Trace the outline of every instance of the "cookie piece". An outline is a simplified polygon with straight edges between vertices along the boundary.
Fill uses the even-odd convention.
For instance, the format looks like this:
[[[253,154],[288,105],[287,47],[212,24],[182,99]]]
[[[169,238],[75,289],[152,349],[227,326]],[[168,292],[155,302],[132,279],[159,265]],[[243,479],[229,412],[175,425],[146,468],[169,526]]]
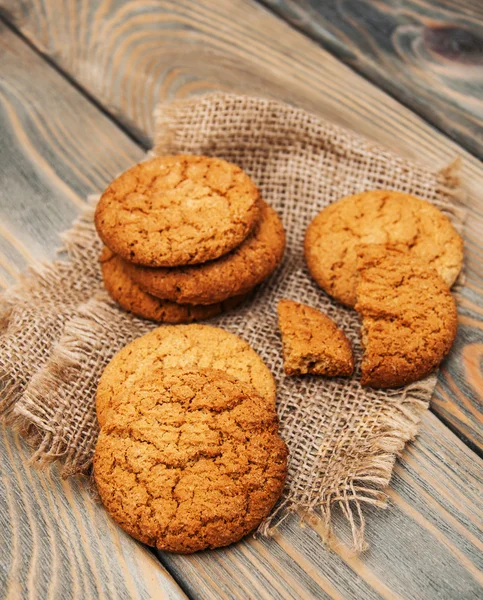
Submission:
[[[96,407],[98,419],[101,426],[105,423],[107,414],[116,396],[123,390],[155,369],[162,370],[169,368],[188,369],[201,369],[212,368],[224,371],[228,375],[253,386],[269,405],[275,405],[276,389],[273,376],[258,354],[243,340],[237,336],[222,329],[208,325],[190,324],[191,325],[162,326],[133,341],[118,352],[106,367],[99,381],[96,397]]]
[[[354,368],[354,359],[352,349],[349,341],[345,335],[327,315],[307,305],[289,300],[283,299],[278,302],[278,312],[279,326],[282,336],[284,368],[286,375],[312,374],[330,376],[350,376]]]
[[[112,182],[100,198],[95,214],[95,224],[100,237],[111,250],[130,262],[151,266],[173,266],[198,263],[217,258],[231,250],[242,242],[254,227],[259,217],[259,191],[251,179],[237,166],[220,159],[201,156],[179,155],[159,157],[137,165],[125,172]]]
[[[457,312],[454,300],[446,284],[434,269],[418,258],[401,251],[389,250],[383,246],[377,245],[360,248],[358,254],[359,281],[357,287],[357,302],[355,307],[362,317],[362,342],[364,350],[361,368],[361,381],[363,385],[379,388],[398,387],[419,380],[435,369],[450,350],[457,331]]]
[[[122,308],[140,317],[159,322],[168,323],[187,323],[199,320],[207,319],[234,308],[240,304],[247,298],[247,294],[239,295],[218,303],[203,305],[179,304],[157,298],[143,291],[129,276],[126,271],[126,263],[105,246],[100,258],[102,273],[105,287],[109,294]]]
[[[130,390],[130,398],[101,430],[94,457],[94,476],[102,501],[115,521],[134,538],[159,549],[183,554],[228,545],[240,539],[255,528],[270,511],[282,493],[287,471],[287,447],[278,434],[278,420],[274,406],[266,402],[252,387],[215,370],[186,372],[176,370],[165,372],[162,378],[149,374]]]
[[[433,266],[449,287],[454,283],[462,267],[463,255],[463,242],[447,217],[432,204],[408,194],[392,191],[369,191],[345,198],[330,205],[316,216],[307,229],[305,240],[305,258],[310,271],[317,283],[331,296],[348,306],[354,306],[356,301],[357,246],[363,244],[383,244],[389,247],[404,249]]]
[[[233,296],[245,293],[260,283],[274,271],[282,259],[285,247],[285,233],[280,219],[275,211],[261,200],[261,217],[254,229],[244,242],[229,253],[215,260],[200,265],[172,268],[152,268],[126,263],[126,270],[134,281],[147,292],[157,297],[180,303],[199,304],[209,304],[222,301]]]

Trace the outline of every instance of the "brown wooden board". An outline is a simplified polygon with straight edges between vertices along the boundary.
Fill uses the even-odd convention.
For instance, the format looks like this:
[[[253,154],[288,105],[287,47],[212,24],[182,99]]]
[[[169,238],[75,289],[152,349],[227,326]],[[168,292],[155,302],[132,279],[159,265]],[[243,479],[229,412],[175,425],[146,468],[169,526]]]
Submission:
[[[264,5],[315,40],[347,64],[402,102],[478,157],[483,159],[483,4],[477,0],[465,0],[458,2],[451,0],[387,0],[376,2],[372,0],[260,0]]]
[[[467,285],[459,296],[460,329],[456,345],[443,367],[433,402],[433,410],[476,449],[483,449],[483,419],[481,410],[482,382],[479,367],[483,354],[482,308],[483,304],[483,168],[480,162],[398,102],[356,74],[314,43],[251,0],[198,0],[170,0],[125,2],[120,0],[64,0],[0,0],[0,4],[11,21],[25,36],[136,135],[143,144],[148,144],[152,130],[152,110],[159,100],[182,97],[218,89],[270,95],[302,106],[385,145],[392,150],[436,168],[443,167],[458,157],[462,158],[461,174],[465,196],[462,201],[469,211],[465,233]]]

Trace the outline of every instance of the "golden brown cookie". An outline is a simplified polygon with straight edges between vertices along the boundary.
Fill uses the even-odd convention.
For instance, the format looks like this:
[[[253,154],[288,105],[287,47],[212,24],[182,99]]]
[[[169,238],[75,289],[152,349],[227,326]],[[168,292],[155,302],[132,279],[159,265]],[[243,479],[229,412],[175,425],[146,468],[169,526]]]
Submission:
[[[282,493],[287,471],[287,447],[278,434],[278,421],[275,408],[251,387],[217,370],[183,372],[177,369],[161,374],[149,374],[129,390],[130,402],[124,403],[101,430],[94,457],[94,476],[102,501],[115,521],[132,536],[145,543],[163,550],[185,553],[228,545],[240,539],[255,528],[270,511]]]
[[[99,381],[96,398],[96,407],[98,419],[101,426],[105,423],[107,413],[119,392],[155,369],[162,370],[170,368],[187,369],[204,369],[211,368],[220,370],[242,382],[252,385],[268,404],[275,405],[276,389],[273,376],[258,354],[244,341],[237,336],[222,329],[206,325],[190,324],[192,325],[162,326],[128,344],[115,355],[105,369]]]
[[[359,274],[356,309],[362,315],[362,342],[364,351],[361,369],[361,381],[363,385],[380,388],[397,387],[419,380],[435,369],[450,350],[457,331],[457,312],[454,300],[446,284],[432,267],[418,258],[403,251],[390,250],[380,245],[359,248],[358,266]]]
[[[305,240],[305,255],[308,267],[315,280],[327,293],[348,306],[354,306],[356,301],[356,278],[357,246],[363,244],[380,244],[406,250],[433,266],[449,287],[454,283],[462,267],[463,255],[463,241],[446,216],[430,203],[408,194],[392,191],[370,191],[344,198],[330,205],[316,216],[307,229]]]
[[[109,294],[122,308],[140,317],[163,323],[187,323],[210,318],[221,313],[234,308],[243,302],[248,294],[239,295],[218,303],[202,305],[180,304],[157,298],[143,291],[129,276],[126,271],[126,263],[105,246],[100,258],[102,273],[105,287]]]
[[[95,224],[100,237],[111,250],[130,262],[151,266],[172,266],[194,264],[214,259],[230,251],[244,240],[253,228],[259,217],[259,191],[251,179],[237,166],[220,159],[200,156],[179,155],[175,156],[158,157],[135,166],[121,175],[111,183],[101,197],[95,213]]]
[[[330,376],[350,376],[354,368],[354,358],[350,343],[346,336],[328,316],[310,306],[289,300],[283,299],[278,302],[279,327],[282,335],[284,366],[285,374],[290,375],[312,374]]]
[[[199,304],[210,304],[222,301],[233,296],[245,293],[260,283],[273,272],[282,259],[285,247],[285,233],[280,219],[275,211],[261,200],[261,217],[254,229],[244,242],[229,253],[215,260],[200,265],[172,268],[152,268],[126,263],[126,270],[134,281],[147,292],[157,297],[180,303]]]

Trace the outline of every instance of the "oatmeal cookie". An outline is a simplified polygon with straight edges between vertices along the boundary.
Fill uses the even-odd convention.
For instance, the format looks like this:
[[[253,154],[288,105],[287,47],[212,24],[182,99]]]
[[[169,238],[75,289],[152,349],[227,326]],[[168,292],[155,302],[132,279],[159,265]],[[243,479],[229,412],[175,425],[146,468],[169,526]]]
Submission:
[[[405,193],[393,191],[368,191],[363,193],[344,198],[330,205],[317,215],[307,229],[305,240],[305,256],[310,272],[318,284],[330,295],[344,304],[353,307],[356,301],[357,261],[357,249],[359,245],[382,244],[388,247],[407,250],[410,254],[418,257],[433,267],[450,288],[461,270],[463,259],[463,242],[446,215],[430,203]]]
[[[250,233],[259,217],[259,191],[251,179],[237,166],[220,159],[201,156],[178,155],[159,157],[136,165],[115,179],[102,194],[95,213],[95,224],[100,237],[111,250],[130,262],[151,266],[173,266],[199,263],[217,258],[239,245]]]

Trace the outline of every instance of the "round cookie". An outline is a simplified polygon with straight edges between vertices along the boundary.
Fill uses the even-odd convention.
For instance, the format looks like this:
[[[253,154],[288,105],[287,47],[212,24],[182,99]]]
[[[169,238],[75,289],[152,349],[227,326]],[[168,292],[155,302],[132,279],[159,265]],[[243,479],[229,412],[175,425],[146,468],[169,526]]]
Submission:
[[[463,241],[446,216],[432,204],[408,194],[392,191],[368,191],[360,194],[344,198],[330,205],[316,216],[307,229],[305,240],[305,258],[310,271],[317,283],[329,294],[344,304],[354,306],[356,299],[356,274],[357,246],[363,244],[383,244],[387,246],[404,249],[433,266],[449,287],[454,283],[461,269],[463,260]]]
[[[268,403],[251,387],[215,370],[186,372],[175,370],[164,373],[162,378],[150,374],[130,389],[130,403],[124,403],[101,431],[94,456],[94,476],[102,501],[115,521],[132,536],[145,543],[163,550],[185,553],[228,545],[240,539],[256,527],[270,511],[282,493],[287,471],[287,447],[278,434],[278,421],[274,406]]]
[[[259,217],[259,191],[251,179],[237,166],[220,159],[201,156],[179,155],[159,157],[137,165],[125,172],[112,182],[101,196],[95,214],[95,224],[100,237],[111,250],[130,262],[151,266],[173,266],[198,263],[217,258],[231,250],[242,242],[254,227]]]
[[[285,247],[285,233],[280,219],[275,211],[261,200],[261,216],[254,229],[242,244],[227,254],[215,260],[200,265],[172,268],[152,268],[126,263],[126,271],[135,282],[148,293],[160,298],[180,303],[197,304],[211,304],[247,292],[260,283],[274,271],[282,259]]]
[[[375,245],[360,248],[358,254],[358,278],[356,310],[362,315],[362,344],[364,349],[361,367],[361,381],[363,385],[379,388],[398,387],[422,379],[436,368],[449,351],[455,338],[457,329],[457,312],[455,302],[446,284],[434,269],[418,258],[404,251],[388,250],[385,246]]]
[[[168,323],[187,323],[199,320],[207,319],[234,308],[240,304],[246,299],[248,294],[244,294],[229,298],[224,301],[205,305],[179,304],[157,298],[143,291],[129,276],[126,271],[126,262],[105,247],[100,258],[102,273],[105,287],[109,294],[122,308],[140,317],[159,322]]]
[[[162,370],[171,368],[186,369],[203,369],[212,368],[224,371],[228,375],[253,386],[268,404],[275,405],[276,391],[275,381],[270,371],[256,352],[241,338],[220,328],[207,325],[191,324],[190,325],[162,326],[135,340],[123,348],[114,356],[106,367],[99,381],[96,396],[96,407],[98,419],[101,426],[105,423],[107,414],[116,397],[119,393],[154,370]]]

